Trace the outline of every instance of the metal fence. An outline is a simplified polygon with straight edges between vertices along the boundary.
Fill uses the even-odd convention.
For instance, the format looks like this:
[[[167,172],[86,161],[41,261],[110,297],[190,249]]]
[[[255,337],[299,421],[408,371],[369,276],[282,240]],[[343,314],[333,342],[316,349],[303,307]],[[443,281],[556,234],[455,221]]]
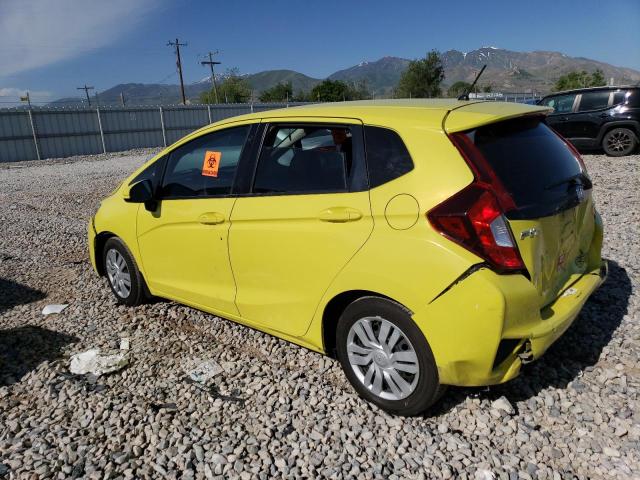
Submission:
[[[299,105],[301,103],[257,103],[253,104],[236,104],[140,107],[122,108],[118,107],[80,108],[53,108],[43,107],[30,109],[0,110],[0,162],[9,162],[123,151],[135,148],[167,146],[185,135],[205,125],[230,117],[248,113]],[[534,103],[541,97],[535,93],[471,93],[470,98],[488,100]]]
[[[534,104],[542,98],[542,95],[536,92],[479,92],[477,93],[470,93],[468,98],[473,99],[491,101],[497,101],[521,103]]]
[[[42,108],[7,110],[0,110],[0,162],[8,162],[49,158],[55,158],[129,150],[133,148],[166,146],[204,125],[226,118],[243,114],[297,105],[292,103],[271,103],[267,104],[233,104],[118,108],[114,107],[69,109]]]

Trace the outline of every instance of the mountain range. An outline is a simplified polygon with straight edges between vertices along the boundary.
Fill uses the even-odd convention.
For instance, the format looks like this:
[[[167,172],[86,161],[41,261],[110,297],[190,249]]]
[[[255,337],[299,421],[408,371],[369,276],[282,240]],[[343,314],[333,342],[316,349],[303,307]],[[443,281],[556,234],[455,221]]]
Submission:
[[[608,82],[612,77],[615,84],[640,84],[640,71],[628,68],[618,67],[602,62],[581,57],[571,57],[559,52],[547,51],[518,52],[494,47],[483,47],[469,52],[451,50],[441,53],[445,74],[444,87],[461,80],[471,82],[481,67],[486,64],[487,68],[478,83],[482,85],[492,85],[493,91],[512,92],[548,92],[560,76],[574,70],[584,70],[591,72],[600,68]],[[378,97],[391,95],[397,83],[411,60],[392,56],[387,56],[372,62],[364,61],[351,67],[333,73],[326,78],[351,83],[365,82],[367,88]],[[127,105],[144,105],[179,103],[180,95],[179,85],[155,84],[120,84],[98,94],[102,105],[116,105],[120,103],[120,93],[124,95]],[[281,82],[291,82],[294,92],[307,91],[322,81],[292,70],[268,70],[244,76],[253,90],[256,100],[261,92]],[[211,88],[210,77],[185,86],[185,94],[193,103],[197,102],[200,94]],[[79,98],[63,98],[51,103],[55,105],[80,104]],[[216,76],[217,80],[223,80],[224,75]]]

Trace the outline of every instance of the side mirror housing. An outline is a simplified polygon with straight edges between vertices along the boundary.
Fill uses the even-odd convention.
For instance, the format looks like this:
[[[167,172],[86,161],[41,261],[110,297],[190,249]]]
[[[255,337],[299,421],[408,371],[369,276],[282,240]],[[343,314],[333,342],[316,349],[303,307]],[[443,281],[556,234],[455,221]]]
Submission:
[[[153,186],[150,180],[146,179],[138,182],[131,186],[129,190],[129,198],[125,201],[132,203],[144,203],[147,210],[154,212],[157,206],[157,202],[154,197],[153,190]]]

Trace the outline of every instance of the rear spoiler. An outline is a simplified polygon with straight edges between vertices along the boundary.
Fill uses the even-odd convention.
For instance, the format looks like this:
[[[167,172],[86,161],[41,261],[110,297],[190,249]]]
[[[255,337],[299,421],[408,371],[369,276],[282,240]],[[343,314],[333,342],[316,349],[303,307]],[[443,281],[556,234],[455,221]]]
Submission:
[[[457,132],[470,130],[485,125],[523,116],[534,115],[547,115],[553,111],[552,108],[513,103],[499,102],[477,102],[463,105],[448,112],[443,120],[443,129],[447,134]]]

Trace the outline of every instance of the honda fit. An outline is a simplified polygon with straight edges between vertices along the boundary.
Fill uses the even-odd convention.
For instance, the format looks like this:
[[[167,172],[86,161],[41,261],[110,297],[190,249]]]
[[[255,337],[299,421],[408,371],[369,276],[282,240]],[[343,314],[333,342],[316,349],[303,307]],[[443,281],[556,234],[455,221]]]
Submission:
[[[167,298],[261,330],[339,360],[349,381],[361,396],[389,412],[411,416],[424,411],[438,399],[447,385],[476,386],[502,383],[517,376],[523,364],[539,357],[569,327],[586,301],[606,277],[606,264],[601,260],[602,223],[594,205],[591,182],[579,153],[544,123],[548,108],[505,103],[444,100],[394,100],[311,105],[230,118],[200,129],[167,148],[137,170],[103,201],[88,227],[90,257],[95,270],[105,277],[118,302],[134,307],[150,296]]]

